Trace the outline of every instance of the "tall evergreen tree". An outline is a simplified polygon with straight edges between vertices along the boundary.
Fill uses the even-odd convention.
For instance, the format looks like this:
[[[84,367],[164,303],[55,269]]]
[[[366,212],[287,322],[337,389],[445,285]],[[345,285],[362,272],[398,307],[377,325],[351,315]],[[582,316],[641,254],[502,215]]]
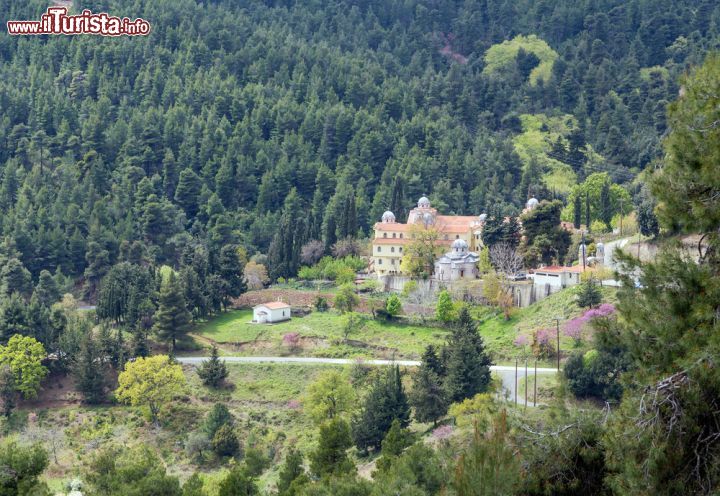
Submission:
[[[206,386],[208,386],[216,388],[222,385],[229,373],[224,361],[219,359],[218,350],[216,346],[212,346],[211,357],[207,360],[203,361],[197,370],[198,375]]]
[[[83,339],[80,347],[80,351],[76,361],[73,367],[73,373],[79,390],[83,395],[85,402],[91,404],[97,404],[102,402],[105,398],[105,393],[104,389],[106,384],[104,366],[105,358],[101,352],[95,339],[90,332]]]
[[[352,433],[355,444],[361,451],[380,448],[382,441],[392,425],[393,420],[397,419],[402,427],[408,427],[410,415],[410,408],[403,385],[398,365],[390,367],[376,378],[369,391],[359,414],[354,417],[352,423]]]
[[[176,351],[177,340],[184,338],[191,326],[191,314],[187,309],[182,287],[174,272],[171,272],[167,278],[162,284],[159,296],[159,306],[155,316],[155,323],[154,330],[161,339],[170,342],[172,351]]]
[[[485,349],[482,338],[478,332],[477,327],[467,308],[463,307],[460,312],[458,320],[452,331],[447,347],[447,355],[445,385],[446,392],[450,401],[457,402],[486,391],[490,383],[490,370],[491,360]]]

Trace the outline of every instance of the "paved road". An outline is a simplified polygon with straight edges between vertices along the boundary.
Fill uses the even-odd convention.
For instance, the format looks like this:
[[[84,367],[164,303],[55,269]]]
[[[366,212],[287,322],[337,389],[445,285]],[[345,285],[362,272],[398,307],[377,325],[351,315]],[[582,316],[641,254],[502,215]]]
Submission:
[[[313,357],[268,357],[246,356],[223,356],[222,359],[229,363],[285,363],[324,364],[345,365],[358,363],[358,360],[352,359],[321,358]],[[515,388],[515,366],[492,366],[491,370],[499,376],[502,382],[503,392],[510,400],[514,402]],[[380,366],[398,364],[396,365],[411,367],[420,365],[420,361],[406,360],[362,360],[363,364]],[[178,362],[191,365],[198,365],[209,357],[177,357]],[[537,374],[549,374],[558,372],[553,368],[537,368]],[[524,404],[524,389],[518,392],[518,404]],[[518,382],[525,374],[524,367],[518,367]],[[535,371],[529,367],[527,375],[532,375]],[[528,406],[535,406],[530,400]],[[528,390],[528,395],[532,396],[532,391]]]

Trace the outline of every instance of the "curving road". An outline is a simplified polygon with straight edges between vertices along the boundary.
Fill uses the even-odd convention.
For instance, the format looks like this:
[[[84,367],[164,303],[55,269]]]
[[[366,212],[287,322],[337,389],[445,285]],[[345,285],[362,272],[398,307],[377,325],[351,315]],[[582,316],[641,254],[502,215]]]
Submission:
[[[281,363],[290,364],[294,363],[307,364],[349,365],[359,363],[357,359],[320,358],[316,357],[276,357],[240,356],[223,356],[222,359],[229,363]],[[504,394],[510,401],[514,401],[515,389],[515,366],[491,366],[491,370],[500,377]],[[390,360],[371,359],[359,361],[367,365],[381,366],[394,364],[409,367],[415,367],[420,365],[420,361],[408,360]],[[175,357],[178,362],[190,365],[197,365],[210,357],[198,357]],[[553,368],[537,368],[537,374],[548,374],[558,372]],[[518,404],[524,404],[524,391],[518,391]],[[518,367],[518,381],[525,376],[524,367]],[[528,375],[531,376],[534,372],[534,368],[528,368]],[[528,406],[535,406],[530,400]],[[528,391],[528,395],[532,395],[532,391]]]

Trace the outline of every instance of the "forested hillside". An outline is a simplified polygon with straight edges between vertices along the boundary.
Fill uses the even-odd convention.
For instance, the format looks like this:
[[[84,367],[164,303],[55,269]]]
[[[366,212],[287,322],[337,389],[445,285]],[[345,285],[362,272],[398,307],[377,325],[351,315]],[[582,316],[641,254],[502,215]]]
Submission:
[[[153,26],[151,36],[113,39],[88,36],[0,37],[0,206],[2,213],[3,261],[17,258],[36,281],[43,269],[81,281],[87,297],[93,299],[100,279],[121,260],[176,266],[195,264],[201,279],[221,272],[219,260],[223,245],[243,245],[249,254],[270,252],[272,277],[295,275],[302,243],[319,238],[328,250],[337,239],[365,235],[387,207],[400,216],[421,195],[427,193],[441,212],[514,214],[530,194],[543,198],[565,195],[590,173],[605,171],[636,194],[633,177],[659,156],[659,141],[666,129],[664,106],[678,93],[677,78],[690,64],[700,63],[707,50],[718,45],[720,9],[714,0],[480,1],[235,2],[231,1],[139,0],[132,2],[80,2],[76,7],[147,19]],[[38,19],[46,2],[3,2],[0,8],[1,19]]]

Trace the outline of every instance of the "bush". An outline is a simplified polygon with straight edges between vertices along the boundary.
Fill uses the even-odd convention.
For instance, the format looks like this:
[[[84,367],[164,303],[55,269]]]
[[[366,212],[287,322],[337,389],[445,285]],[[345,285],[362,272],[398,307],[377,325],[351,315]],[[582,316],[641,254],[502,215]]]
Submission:
[[[219,456],[232,456],[239,452],[240,446],[239,441],[234,431],[233,427],[229,424],[224,424],[216,432],[212,440],[212,447],[214,452]]]
[[[314,306],[317,312],[324,312],[328,310],[329,309],[329,305],[327,301],[324,297],[320,296],[319,296],[315,299]]]
[[[255,477],[260,475],[269,465],[270,460],[264,455],[260,449],[252,447],[246,449],[244,461],[247,468],[248,475]]]
[[[628,364],[622,356],[614,355],[608,352],[593,349],[585,353],[575,353],[569,357],[564,368],[564,374],[570,391],[578,398],[596,398],[606,401],[617,401],[621,398],[623,389],[619,379],[622,372],[626,369]]]

